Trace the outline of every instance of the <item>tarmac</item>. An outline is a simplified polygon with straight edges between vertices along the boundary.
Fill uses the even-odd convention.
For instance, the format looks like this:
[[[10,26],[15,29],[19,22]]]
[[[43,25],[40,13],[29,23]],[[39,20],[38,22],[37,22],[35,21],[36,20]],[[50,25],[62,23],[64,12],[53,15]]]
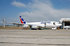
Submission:
[[[10,30],[0,29],[0,46],[70,46],[70,30]]]

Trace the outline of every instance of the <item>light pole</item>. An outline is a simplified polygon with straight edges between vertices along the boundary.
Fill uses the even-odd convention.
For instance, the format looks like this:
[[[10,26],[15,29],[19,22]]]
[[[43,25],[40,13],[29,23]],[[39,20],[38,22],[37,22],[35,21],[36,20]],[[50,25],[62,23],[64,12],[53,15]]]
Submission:
[[[3,26],[5,29],[5,17],[3,20]]]

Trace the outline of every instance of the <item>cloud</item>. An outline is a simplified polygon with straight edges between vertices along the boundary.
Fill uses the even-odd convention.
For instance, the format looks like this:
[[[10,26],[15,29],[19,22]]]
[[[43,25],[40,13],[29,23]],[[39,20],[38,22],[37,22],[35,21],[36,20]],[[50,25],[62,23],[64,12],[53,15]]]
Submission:
[[[61,19],[61,18],[65,18],[70,17],[70,10],[64,9],[58,9],[60,10],[53,8],[53,6],[49,0],[34,0],[33,3],[28,4],[27,6],[28,10],[29,10],[31,11],[21,12],[20,11],[19,15],[22,15],[25,20],[30,21],[46,21],[53,20],[57,21]]]
[[[19,7],[25,7],[25,4],[18,2],[15,1],[11,3],[13,5]]]

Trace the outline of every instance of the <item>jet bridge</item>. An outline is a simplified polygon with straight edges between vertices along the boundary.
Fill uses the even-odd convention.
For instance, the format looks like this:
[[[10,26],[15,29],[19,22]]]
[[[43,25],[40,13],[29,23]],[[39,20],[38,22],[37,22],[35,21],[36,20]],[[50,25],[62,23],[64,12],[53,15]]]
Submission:
[[[63,18],[59,21],[62,23],[62,28],[65,29],[70,29],[70,18]]]

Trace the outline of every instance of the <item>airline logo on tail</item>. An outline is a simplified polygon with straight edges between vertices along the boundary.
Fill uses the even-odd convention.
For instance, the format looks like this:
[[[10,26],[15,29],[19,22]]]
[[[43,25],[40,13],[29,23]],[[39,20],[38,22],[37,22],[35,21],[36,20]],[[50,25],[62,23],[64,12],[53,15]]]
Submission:
[[[26,24],[26,23],[22,17],[21,16],[19,17],[22,24]]]

